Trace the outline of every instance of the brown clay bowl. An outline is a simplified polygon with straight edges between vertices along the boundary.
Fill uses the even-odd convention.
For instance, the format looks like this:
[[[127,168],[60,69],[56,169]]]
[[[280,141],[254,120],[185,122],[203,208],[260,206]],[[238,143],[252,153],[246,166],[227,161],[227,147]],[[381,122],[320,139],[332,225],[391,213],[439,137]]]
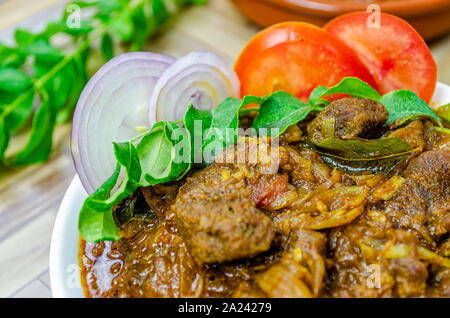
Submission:
[[[234,4],[245,15],[251,20],[261,26],[267,26],[285,21],[303,21],[322,26],[335,17],[347,13],[357,11],[366,11],[368,4],[378,4],[382,12],[386,12],[403,18],[413,25],[420,34],[427,40],[441,36],[450,31],[450,0],[385,0],[368,2],[361,0],[247,0],[231,0]]]

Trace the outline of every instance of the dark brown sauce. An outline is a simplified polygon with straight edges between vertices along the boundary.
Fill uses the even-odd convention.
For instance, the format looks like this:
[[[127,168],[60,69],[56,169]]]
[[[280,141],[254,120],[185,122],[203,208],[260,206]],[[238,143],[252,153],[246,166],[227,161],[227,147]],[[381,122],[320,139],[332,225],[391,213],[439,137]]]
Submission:
[[[267,253],[262,255],[256,260],[245,260],[233,263],[217,265],[197,266],[189,254],[182,240],[173,224],[169,221],[163,221],[153,224],[143,220],[135,220],[126,226],[125,231],[139,231],[134,237],[112,242],[89,243],[80,238],[80,259],[82,284],[86,297],[230,297],[239,285],[249,279],[252,274],[265,269],[277,259],[277,253]]]
[[[351,138],[357,138],[385,121],[387,114],[377,110],[378,106],[368,102],[344,99],[330,105],[307,126],[292,126],[280,137],[281,145],[278,150],[279,170],[269,175],[259,173],[265,163],[225,164],[217,162],[207,168],[191,173],[181,181],[139,190],[116,207],[116,219],[121,225],[121,239],[115,242],[86,243],[81,238],[79,256],[82,283],[86,297],[450,297],[450,136],[436,132],[431,122],[413,121],[392,131],[385,127],[375,133],[401,138],[418,150],[397,167],[393,177],[368,172],[356,174],[329,168],[318,154],[302,146],[303,135],[323,137],[320,128],[329,116],[336,119],[335,133]],[[247,238],[254,238],[268,232],[271,240],[265,249],[250,253],[259,244]],[[367,283],[374,265],[380,272],[380,286],[375,288]],[[263,138],[246,139],[248,150],[251,143],[264,144]],[[133,200],[134,212],[130,219],[127,200]],[[237,155],[236,148],[231,147],[224,152],[229,156]],[[376,107],[372,115],[366,109]],[[270,232],[266,227],[269,216]],[[241,246],[247,247],[247,255]]]

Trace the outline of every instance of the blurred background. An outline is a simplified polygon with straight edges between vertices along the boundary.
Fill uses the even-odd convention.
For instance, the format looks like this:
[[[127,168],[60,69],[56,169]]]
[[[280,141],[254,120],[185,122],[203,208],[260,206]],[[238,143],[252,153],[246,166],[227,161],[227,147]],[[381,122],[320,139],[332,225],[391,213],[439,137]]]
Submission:
[[[54,131],[51,156],[34,165],[0,165],[0,297],[51,297],[48,269],[49,247],[54,220],[64,193],[75,174],[69,148],[71,123],[69,110],[68,115],[60,120]],[[264,26],[287,20],[301,20],[321,25],[336,15],[357,10],[364,10],[375,3],[361,0],[210,0],[204,5],[197,5],[200,1],[167,1],[194,5],[180,7],[177,11],[169,4],[170,19],[147,34],[142,44],[142,50],[180,56],[193,50],[212,50],[221,54],[232,63],[250,38]],[[385,0],[377,3],[382,11],[390,12],[403,17],[412,23],[427,40],[438,66],[438,80],[450,85],[450,0]],[[38,33],[46,29],[49,22],[60,19],[69,1],[61,0],[0,0],[0,44],[0,65],[5,53],[19,39],[26,42],[28,32],[17,34],[17,29],[23,29]],[[87,64],[89,77],[104,61],[105,49],[94,43]],[[9,151],[22,147],[27,138],[26,127],[10,141]],[[53,40],[52,45],[64,47],[73,45],[67,38],[61,37]],[[115,53],[131,49],[118,43]]]

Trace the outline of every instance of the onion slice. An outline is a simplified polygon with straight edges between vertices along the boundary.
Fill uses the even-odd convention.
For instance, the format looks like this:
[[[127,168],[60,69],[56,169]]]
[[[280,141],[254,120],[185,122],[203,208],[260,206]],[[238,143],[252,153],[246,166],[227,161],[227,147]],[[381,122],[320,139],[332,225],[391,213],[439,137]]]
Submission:
[[[90,80],[82,92],[75,110],[72,130],[71,141],[72,156],[74,161],[76,170],[87,193],[91,194],[98,188],[111,176],[114,171],[116,164],[112,142],[126,141],[138,135],[143,130],[149,128],[147,120],[148,103],[156,84],[162,73],[175,61],[174,57],[144,52],[123,53],[106,63]]]
[[[197,109],[215,109],[220,102],[228,97],[238,97],[240,89],[239,79],[230,65],[219,55],[213,52],[205,51],[194,51],[180,58],[167,69],[155,85],[155,89],[150,100],[150,105],[148,111],[148,121],[150,126],[159,121],[175,121],[183,119],[189,105],[191,102]]]

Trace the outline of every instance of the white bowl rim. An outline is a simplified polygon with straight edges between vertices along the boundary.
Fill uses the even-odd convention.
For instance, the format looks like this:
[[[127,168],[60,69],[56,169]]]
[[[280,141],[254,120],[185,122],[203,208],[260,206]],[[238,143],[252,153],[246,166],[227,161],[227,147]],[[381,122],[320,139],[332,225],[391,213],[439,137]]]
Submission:
[[[56,217],[51,240],[49,266],[51,288],[53,297],[58,298],[65,298],[84,297],[83,291],[79,279],[79,274],[76,270],[78,267],[78,244],[79,236],[77,224],[78,224],[78,214],[87,195],[78,177],[75,175],[65,194]],[[439,82],[438,81],[432,104],[437,106],[446,103],[450,102],[450,86]]]

